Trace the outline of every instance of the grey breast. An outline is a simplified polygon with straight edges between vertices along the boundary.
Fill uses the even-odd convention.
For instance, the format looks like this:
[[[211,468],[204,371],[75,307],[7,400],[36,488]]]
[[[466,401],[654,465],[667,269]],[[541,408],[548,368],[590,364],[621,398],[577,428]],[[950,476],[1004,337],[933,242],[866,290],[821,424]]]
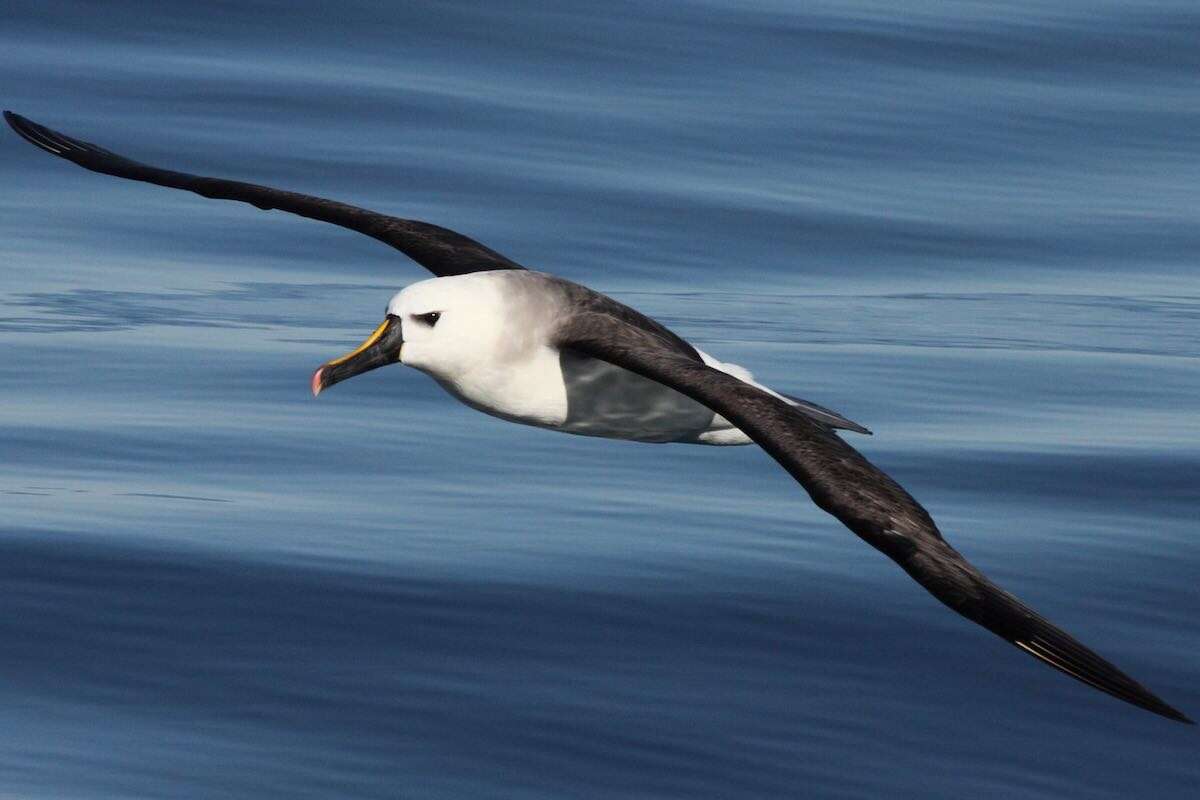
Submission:
[[[573,433],[660,442],[691,438],[711,427],[715,414],[710,409],[670,388],[617,366],[565,348],[560,354],[560,365],[566,387],[568,414],[561,428]],[[549,274],[537,272],[510,272],[503,275],[507,307],[513,316],[521,318],[520,328],[550,338],[553,329],[580,313],[597,312],[611,316],[653,334],[672,350],[697,361],[702,361],[693,347],[666,327],[624,304],[586,287]]]

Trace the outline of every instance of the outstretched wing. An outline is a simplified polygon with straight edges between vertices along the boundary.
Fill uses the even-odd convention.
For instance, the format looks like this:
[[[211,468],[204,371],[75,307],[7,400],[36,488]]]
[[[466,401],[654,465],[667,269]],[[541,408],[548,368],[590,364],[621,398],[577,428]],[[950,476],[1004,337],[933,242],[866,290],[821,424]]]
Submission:
[[[1115,697],[1171,719],[1191,723],[1186,716],[993,583],[945,541],[927,511],[899,485],[831,431],[771,395],[674,351],[658,336],[605,314],[585,310],[563,320],[555,344],[599,358],[664,384],[704,404],[740,428],[773,457],[806,489],[816,504],[890,558],[942,603],[1054,668]]]
[[[5,110],[4,118],[19,135],[41,149],[95,172],[193,192],[208,198],[246,202],[263,210],[277,209],[340,226],[368,235],[397,249],[439,277],[498,269],[524,269],[520,265],[476,241],[450,230],[423,222],[398,218],[335,201],[259,185],[168,170],[134,161],[92,144],[69,137]]]

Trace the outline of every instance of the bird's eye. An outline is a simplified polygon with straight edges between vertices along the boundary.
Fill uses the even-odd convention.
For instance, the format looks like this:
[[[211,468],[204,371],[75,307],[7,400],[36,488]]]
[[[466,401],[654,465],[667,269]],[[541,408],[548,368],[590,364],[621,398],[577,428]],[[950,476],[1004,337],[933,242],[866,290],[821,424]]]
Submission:
[[[440,318],[440,312],[431,312],[423,314],[414,315],[414,319],[428,326],[433,327],[437,323]]]

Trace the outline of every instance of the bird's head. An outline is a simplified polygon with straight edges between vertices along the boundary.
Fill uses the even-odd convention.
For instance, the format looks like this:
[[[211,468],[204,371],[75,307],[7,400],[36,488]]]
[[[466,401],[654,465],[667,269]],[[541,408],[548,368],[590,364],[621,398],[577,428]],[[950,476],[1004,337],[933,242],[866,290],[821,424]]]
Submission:
[[[435,278],[412,284],[394,295],[388,304],[385,319],[359,347],[347,354],[324,364],[313,374],[311,386],[314,396],[330,386],[354,376],[389,364],[400,363],[422,370],[437,378],[451,380],[456,376],[478,368],[510,347],[505,322],[505,299],[499,281],[486,279],[487,272],[466,275]]]

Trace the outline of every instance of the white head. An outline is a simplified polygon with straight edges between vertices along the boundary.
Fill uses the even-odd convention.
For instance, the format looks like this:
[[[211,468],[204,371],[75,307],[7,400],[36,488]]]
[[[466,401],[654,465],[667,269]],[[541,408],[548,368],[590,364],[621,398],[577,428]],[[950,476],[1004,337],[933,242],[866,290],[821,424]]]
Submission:
[[[396,361],[421,370],[444,382],[454,383],[463,376],[501,369],[540,343],[545,329],[528,303],[520,302],[526,295],[524,282],[511,271],[478,273],[429,279],[407,286],[389,300],[385,322],[356,350],[324,365],[312,376],[314,393],[349,377]]]
[[[489,279],[491,273],[475,273],[466,275],[429,279],[408,286],[393,296],[387,307],[387,314],[398,319],[403,331],[404,344],[400,356],[400,362],[438,377],[446,377],[474,369],[482,362],[494,359],[497,352],[503,348],[508,328],[501,282]]]

